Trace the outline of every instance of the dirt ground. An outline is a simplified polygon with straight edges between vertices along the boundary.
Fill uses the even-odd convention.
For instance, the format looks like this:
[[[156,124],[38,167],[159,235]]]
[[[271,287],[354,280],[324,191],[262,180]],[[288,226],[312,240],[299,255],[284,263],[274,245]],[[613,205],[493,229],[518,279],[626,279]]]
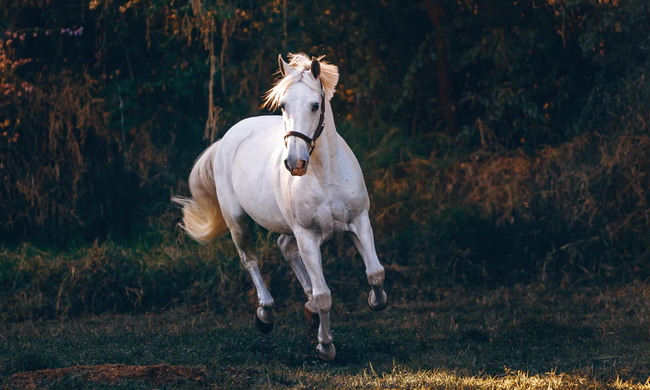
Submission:
[[[324,363],[315,358],[315,345],[307,337],[308,329],[300,302],[290,302],[278,307],[278,319],[272,333],[259,335],[252,321],[254,309],[218,314],[185,308],[158,314],[116,315],[59,320],[0,323],[0,387],[28,389],[89,388],[113,389],[120,388],[148,389],[159,388],[434,388],[444,389],[461,388],[546,388],[567,389],[650,388],[650,285],[640,283],[616,288],[579,287],[568,289],[552,289],[537,285],[468,290],[461,288],[440,289],[427,300],[394,302],[382,313],[370,312],[361,296],[356,302],[335,302],[332,314],[332,325],[338,354],[332,363]]]

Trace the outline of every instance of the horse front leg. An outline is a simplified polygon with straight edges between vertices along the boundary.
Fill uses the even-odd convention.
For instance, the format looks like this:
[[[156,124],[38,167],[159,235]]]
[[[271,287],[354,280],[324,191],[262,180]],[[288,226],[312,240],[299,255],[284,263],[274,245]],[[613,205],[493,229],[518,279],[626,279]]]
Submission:
[[[365,211],[350,224],[350,230],[352,234],[352,238],[363,259],[366,269],[367,280],[371,288],[368,298],[368,306],[374,311],[379,311],[384,309],[387,304],[387,296],[383,286],[385,278],[385,273],[384,268],[380,263],[377,256],[374,242],[373,233],[367,211]]]
[[[318,338],[319,344],[317,348],[318,356],[325,361],[330,361],[335,357],[336,353],[330,328],[330,312],[332,303],[331,292],[327,285],[323,274],[320,247],[322,240],[311,232],[296,232],[295,235],[300,256],[306,269],[308,275],[311,282],[312,290],[312,296],[311,300],[318,312],[320,323],[318,331]]]
[[[307,301],[304,306],[304,312],[308,327],[307,330],[307,336],[310,342],[317,341],[318,328],[320,324],[319,320],[318,309],[313,301],[312,284],[305,266],[301,258],[295,237],[291,235],[283,235],[278,238],[277,243],[286,261],[289,262],[307,297]]]
[[[259,331],[263,333],[269,333],[273,328],[276,315],[273,309],[274,301],[265,284],[260,273],[257,257],[251,243],[250,231],[244,226],[238,224],[230,227],[231,235],[239,254],[242,265],[249,273],[255,286],[258,295],[259,305],[255,315],[255,322]]]

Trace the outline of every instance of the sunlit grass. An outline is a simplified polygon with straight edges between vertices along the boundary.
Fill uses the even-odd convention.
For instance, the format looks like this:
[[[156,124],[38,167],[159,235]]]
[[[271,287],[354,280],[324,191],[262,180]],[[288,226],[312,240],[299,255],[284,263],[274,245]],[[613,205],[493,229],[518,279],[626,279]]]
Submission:
[[[361,374],[346,376],[335,376],[328,374],[315,374],[299,373],[299,379],[307,383],[321,383],[336,388],[382,389],[387,388],[399,389],[403,388],[414,389],[505,389],[509,390],[528,389],[650,389],[650,383],[639,383],[617,379],[602,381],[580,375],[551,372],[539,375],[533,375],[520,371],[513,371],[506,368],[503,375],[463,375],[445,370],[422,370],[414,371],[408,368],[396,367],[390,372],[379,375],[374,372],[370,363],[370,368]]]
[[[354,389],[457,389],[522,390],[617,389],[650,389],[650,382],[640,383],[618,378],[600,381],[594,378],[580,375],[552,372],[532,375],[526,372],[510,370],[506,368],[504,373],[499,375],[465,375],[442,369],[414,371],[408,368],[397,366],[387,373],[377,374],[369,362],[369,369],[357,374],[342,374],[323,371],[316,373],[304,368],[295,370],[284,370],[270,369],[259,373],[254,381],[266,388],[291,388],[296,389],[319,388]],[[71,383],[83,384],[85,388],[103,388],[108,385],[112,388],[156,388],[161,385],[173,388],[205,388],[222,381],[215,374],[220,368],[170,366],[162,364],[149,366],[107,365],[75,367],[70,368],[21,373],[13,376],[8,382],[9,386],[18,388],[43,389],[54,387],[58,384]],[[251,382],[250,373],[240,374],[239,382]],[[229,381],[233,386],[237,381]]]

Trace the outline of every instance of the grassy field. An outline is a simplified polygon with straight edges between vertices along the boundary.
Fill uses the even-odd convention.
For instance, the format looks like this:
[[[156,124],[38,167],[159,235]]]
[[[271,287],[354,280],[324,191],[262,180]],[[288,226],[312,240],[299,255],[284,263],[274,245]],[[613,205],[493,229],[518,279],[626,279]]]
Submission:
[[[563,389],[650,388],[650,285],[638,283],[618,288],[577,287],[558,289],[535,285],[480,289],[449,288],[436,290],[427,300],[391,302],[385,312],[373,313],[365,305],[365,285],[354,302],[337,299],[335,289],[332,317],[337,356],[333,363],[323,363],[314,358],[315,345],[309,341],[300,301],[291,300],[280,305],[275,329],[268,335],[258,334],[253,323],[253,307],[234,308],[219,314],[186,307],[155,314],[90,316],[71,319],[34,321],[7,321],[0,323],[0,387],[65,389],[74,388],[322,388],[516,388]]]

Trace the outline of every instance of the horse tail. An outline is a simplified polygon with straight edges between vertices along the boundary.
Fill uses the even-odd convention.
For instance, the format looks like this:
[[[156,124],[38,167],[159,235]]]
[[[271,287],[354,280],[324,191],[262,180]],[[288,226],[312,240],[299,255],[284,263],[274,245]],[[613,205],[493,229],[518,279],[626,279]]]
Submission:
[[[191,172],[189,179],[189,186],[192,198],[178,197],[172,198],[172,201],[182,206],[183,214],[183,221],[182,228],[195,240],[204,244],[227,233],[228,229],[227,225],[223,217],[217,195],[213,167],[214,156],[216,151],[216,143],[204,152],[197,160]]]

